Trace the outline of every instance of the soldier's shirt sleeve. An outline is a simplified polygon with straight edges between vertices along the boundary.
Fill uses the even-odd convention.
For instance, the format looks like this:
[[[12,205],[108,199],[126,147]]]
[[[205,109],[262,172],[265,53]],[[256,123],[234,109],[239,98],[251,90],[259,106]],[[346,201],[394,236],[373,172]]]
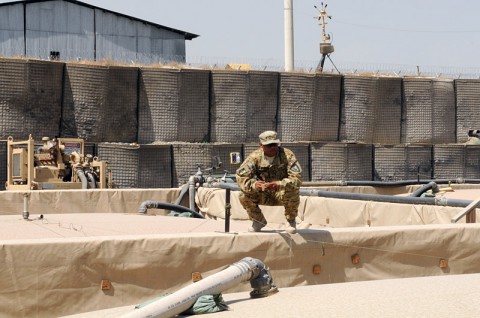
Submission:
[[[302,169],[300,164],[297,160],[293,152],[289,152],[288,156],[288,183],[289,183],[296,188],[300,187],[302,183]]]
[[[254,171],[254,167],[252,163],[248,160],[245,160],[242,164],[236,171],[236,179],[237,183],[242,191],[246,193],[251,193],[255,191],[256,191],[255,186],[257,180],[256,179]]]

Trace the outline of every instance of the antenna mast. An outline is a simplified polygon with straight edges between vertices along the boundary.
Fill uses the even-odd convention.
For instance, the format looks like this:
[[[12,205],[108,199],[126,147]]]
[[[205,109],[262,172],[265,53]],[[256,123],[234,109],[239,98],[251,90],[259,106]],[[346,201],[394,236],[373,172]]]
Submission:
[[[317,71],[322,72],[325,60],[327,56],[331,62],[330,54],[334,52],[334,48],[331,42],[331,37],[326,31],[326,24],[327,24],[326,20],[332,18],[332,16],[328,15],[326,11],[327,5],[321,2],[321,9],[318,9],[317,6],[313,6],[319,11],[319,15],[314,18],[320,21],[320,24],[322,28],[322,41],[320,44],[320,52],[322,56],[319,64],[317,67]]]

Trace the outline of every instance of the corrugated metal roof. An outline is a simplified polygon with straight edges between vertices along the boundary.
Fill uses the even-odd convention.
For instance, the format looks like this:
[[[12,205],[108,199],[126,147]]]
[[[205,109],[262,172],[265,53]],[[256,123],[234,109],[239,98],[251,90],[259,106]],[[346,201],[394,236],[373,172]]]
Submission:
[[[25,0],[21,1],[15,1],[3,3],[0,4],[0,7],[10,5],[35,3],[39,2],[58,1],[70,2],[71,3],[82,6],[105,11],[113,14],[131,19],[144,23],[160,28],[174,32],[180,34],[184,36],[186,40],[191,40],[199,36],[199,35],[180,30],[168,27],[148,21],[120,13],[103,8],[85,3],[80,1],[72,0]]]

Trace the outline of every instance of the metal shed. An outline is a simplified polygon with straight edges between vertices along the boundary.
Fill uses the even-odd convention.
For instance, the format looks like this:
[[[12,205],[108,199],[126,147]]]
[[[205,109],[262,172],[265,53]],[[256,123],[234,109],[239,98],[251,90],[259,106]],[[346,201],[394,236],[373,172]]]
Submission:
[[[17,1],[0,4],[0,55],[9,57],[14,56],[22,56],[45,59],[78,60],[109,60],[125,62],[149,63],[168,62],[185,62],[186,58],[185,41],[194,39],[199,35],[164,26],[74,0],[33,0],[28,1]]]

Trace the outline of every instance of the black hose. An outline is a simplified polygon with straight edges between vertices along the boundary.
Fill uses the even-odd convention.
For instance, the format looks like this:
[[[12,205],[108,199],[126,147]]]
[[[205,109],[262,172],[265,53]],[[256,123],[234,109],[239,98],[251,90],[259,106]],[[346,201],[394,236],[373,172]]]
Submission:
[[[439,192],[439,188],[436,182],[432,181],[427,184],[421,187],[415,191],[410,194],[410,197],[420,197],[427,191],[431,189],[433,193],[437,193]]]
[[[187,207],[175,204],[168,203],[155,201],[144,201],[140,206],[138,212],[144,214],[146,213],[148,208],[152,208],[170,210],[177,212],[190,212],[193,216],[195,218],[204,218],[204,216],[203,216],[197,212]]]
[[[439,205],[457,207],[466,207],[473,201],[469,200],[450,199],[442,198],[431,198],[406,196],[379,195],[342,192],[326,191],[322,190],[303,188],[299,188],[300,195],[305,196],[315,196],[342,199],[385,202],[392,203],[412,204],[431,205]],[[234,190],[241,190],[237,184],[229,183],[213,183],[208,186],[215,188],[220,188]]]

